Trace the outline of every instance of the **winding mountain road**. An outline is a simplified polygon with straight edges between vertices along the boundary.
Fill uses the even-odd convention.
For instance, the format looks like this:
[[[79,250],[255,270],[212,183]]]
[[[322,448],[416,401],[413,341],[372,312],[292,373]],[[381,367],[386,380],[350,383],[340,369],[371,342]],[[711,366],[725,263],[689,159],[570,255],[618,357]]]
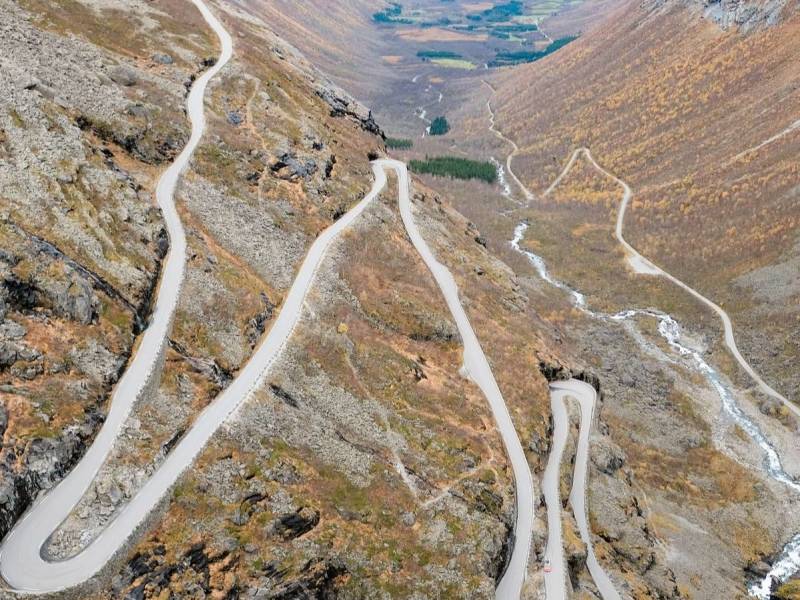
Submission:
[[[485,355],[460,301],[456,282],[449,270],[436,259],[421,235],[414,220],[409,194],[409,176],[405,165],[401,162],[384,160],[377,163],[395,169],[400,184],[399,199],[400,213],[410,239],[433,276],[443,295],[461,336],[464,348],[462,373],[479,387],[488,401],[507,451],[515,479],[516,508],[513,551],[506,570],[497,587],[496,596],[499,600],[518,599],[526,576],[534,516],[534,497],[533,478],[523,449],[509,412]]]
[[[560,470],[564,451],[568,435],[568,418],[565,404],[560,397],[556,395],[551,386],[551,408],[553,419],[552,443],[548,460],[542,479],[542,488],[547,510],[547,520],[548,536],[544,559],[550,570],[544,573],[546,600],[566,600],[567,596],[566,586],[567,572],[564,559],[560,489]]]
[[[623,231],[626,212],[633,194],[628,184],[598,164],[588,148],[578,148],[572,154],[563,169],[543,193],[542,198],[550,195],[570,172],[579,157],[583,155],[597,171],[609,178],[622,188],[623,192],[615,226],[615,237],[625,250],[627,261],[635,273],[663,277],[684,290],[715,312],[723,323],[724,343],[740,366],[750,377],[761,392],[779,401],[800,418],[800,408],[766,383],[743,356],[737,346],[730,317],[722,308],[642,255],[624,238]],[[794,481],[784,473],[777,454],[762,434],[741,413],[726,393],[720,393],[726,408],[765,451],[768,461],[768,472],[776,479],[794,487]],[[762,582],[750,591],[760,597],[767,597],[772,576],[784,582],[800,563],[800,534],[789,541],[774,569]],[[551,565],[553,581],[564,581],[564,577],[555,574],[563,572],[563,556],[551,548],[560,548],[560,521],[550,517],[550,506],[560,511],[560,503],[551,499],[548,503],[548,522],[550,538],[557,537],[559,543],[548,544],[547,557]],[[540,258],[523,251],[518,245],[523,230],[518,225],[512,245],[519,251],[528,255],[545,279],[569,292],[574,298],[577,306],[585,308],[586,301],[582,294],[550,278]],[[495,128],[495,117],[489,100],[487,104],[490,117],[490,130],[499,138],[509,143],[513,149],[506,162],[507,171],[530,201],[534,196],[513,172],[510,161],[520,150],[518,145]],[[604,598],[618,598],[618,594],[597,562],[592,550],[591,564],[587,561],[590,571]],[[800,129],[800,119],[782,131],[736,156],[732,161],[758,150]],[[701,369],[720,392],[721,388],[714,371],[696,355]],[[559,462],[563,447],[557,430],[554,434],[553,451]],[[559,597],[562,592],[552,583],[547,588],[548,600]],[[672,344],[684,354],[696,354],[672,340]],[[543,483],[546,497],[553,494],[547,483]],[[582,486],[573,485],[573,493],[585,487],[585,480]],[[553,413],[555,419],[560,411],[554,404]],[[580,525],[582,538],[588,534],[588,527],[584,532]],[[485,85],[493,90],[492,86],[484,81]]]
[[[733,162],[738,160],[749,154],[754,153],[767,146],[783,138],[796,131],[800,131],[800,119],[798,119],[781,131],[758,144],[741,152],[727,162]]]
[[[580,406],[580,426],[574,466],[573,481],[569,499],[581,538],[587,548],[587,567],[594,582],[604,600],[621,600],[620,596],[609,577],[596,558],[588,522],[586,502],[589,447],[589,441],[597,399],[597,391],[584,381],[572,380],[551,383],[551,404],[554,421],[554,445],[559,444],[557,463],[551,454],[543,480],[546,500],[549,493],[553,501],[547,500],[549,528],[551,517],[551,507],[557,516],[559,531],[561,526],[560,517],[561,500],[558,493],[559,471],[568,425],[566,402],[568,398],[575,398]],[[560,545],[558,551],[548,557],[552,560],[559,559],[563,573],[563,552]],[[551,596],[549,586],[546,591],[548,600],[561,597],[557,595]],[[548,577],[556,574],[553,568],[553,573],[546,575],[546,586],[549,581]],[[563,587],[566,573],[560,582]],[[548,554],[550,551],[550,542],[548,542]],[[554,466],[551,470],[551,461]]]
[[[595,389],[587,383],[574,379],[551,383],[551,407],[554,425],[551,450],[542,480],[542,487],[547,508],[548,539],[545,560],[551,571],[545,573],[545,588],[547,600],[567,600],[567,574],[563,550],[560,481],[561,464],[568,435],[569,420],[566,404],[568,398],[574,398],[579,402],[581,418],[578,443],[575,459],[570,501],[581,538],[587,548],[587,567],[604,600],[621,600],[619,595],[609,577],[600,565],[595,556],[588,522],[586,505],[589,440],[597,396]]]
[[[800,418],[800,407],[767,384],[743,356],[737,346],[730,317],[721,307],[681,280],[675,277],[642,255],[626,241],[623,235],[623,229],[626,212],[633,194],[631,188],[627,183],[598,164],[588,148],[580,148],[574,151],[565,168],[554,183],[559,183],[572,167],[579,155],[583,154],[589,162],[596,170],[616,183],[624,192],[618,212],[615,228],[615,236],[624,249],[629,264],[635,273],[661,276],[684,290],[711,309],[717,314],[723,324],[724,336],[724,343],[743,370],[749,375],[761,392],[783,403],[792,412]],[[553,190],[554,184],[545,192],[545,196]]]
[[[587,567],[604,600],[621,600],[619,595],[607,574],[596,559],[586,514],[585,497],[586,499],[589,438],[595,403],[597,398],[596,391],[586,383],[573,379],[551,384],[551,405],[554,422],[553,438],[550,455],[542,480],[543,491],[547,508],[548,541],[544,556],[550,571],[545,573],[545,592],[547,600],[564,600],[567,596],[567,575],[564,559],[561,520],[561,502],[559,490],[560,466],[567,437],[567,418],[565,400],[567,395],[577,398],[581,407],[581,422],[572,491],[570,498],[581,538],[587,547]],[[512,160],[520,151],[518,145],[495,127],[495,119],[490,97],[486,104],[490,119],[490,131],[513,149],[506,157],[506,171],[522,192],[528,205],[537,198],[522,182],[512,170]],[[567,166],[543,194],[548,195],[559,185],[578,157],[574,153]],[[569,289],[579,306],[586,303],[582,294]],[[542,263],[540,271],[544,273],[547,280],[560,287],[566,287],[547,276],[546,269]],[[512,245],[520,241],[523,231],[518,228]],[[494,93],[494,88],[486,81],[482,82]],[[524,252],[517,244],[517,251]]]
[[[511,146],[512,152],[507,155],[506,160],[506,171],[513,179],[525,197],[528,202],[534,201],[535,197],[525,185],[517,177],[512,168],[512,162],[514,157],[518,154],[520,150],[517,144],[511,139],[507,137],[499,130],[495,126],[495,115],[491,106],[491,97],[487,100],[486,105],[490,119],[490,126],[489,128],[498,139]],[[485,79],[483,83],[494,94],[495,90]]]
[[[584,295],[550,276],[541,258],[521,248],[519,242],[527,225],[523,223],[516,228],[512,245],[520,252],[528,256],[543,278],[552,284],[570,293],[577,307],[596,317],[621,321],[637,314],[648,314],[660,320],[658,331],[680,355],[692,357],[698,369],[718,392],[724,408],[733,419],[764,452],[766,470],[771,477],[795,490],[800,486],[783,468],[778,454],[761,431],[736,405],[732,393],[722,382],[717,372],[695,351],[679,343],[680,333],[677,323],[668,315],[651,311],[629,310],[613,315],[604,315],[588,310]],[[542,195],[546,197],[557,187],[572,168],[579,157],[583,154],[593,167],[621,187],[623,192],[615,227],[615,236],[625,250],[627,260],[634,272],[663,277],[680,287],[709,307],[719,316],[723,324],[725,344],[739,364],[764,394],[780,401],[796,415],[800,415],[800,408],[764,382],[741,354],[737,348],[730,318],[723,309],[680,280],[665,271],[643,256],[624,239],[623,230],[625,214],[633,193],[628,184],[602,167],[596,162],[587,148],[579,148],[573,152],[562,171]],[[800,568],[800,533],[787,543],[770,571],[761,581],[750,588],[750,593],[761,599],[768,599],[773,581],[785,581]],[[793,126],[751,150],[756,150],[798,128]],[[596,582],[605,575],[592,573]]]
[[[497,599],[518,599],[525,577],[532,534],[533,510],[533,480],[525,455],[500,390],[459,299],[457,284],[448,269],[438,262],[420,233],[414,219],[409,189],[410,181],[406,166],[399,161],[379,160],[372,163],[375,182],[369,194],[320,235],[312,245],[293,283],[277,318],[265,339],[234,381],[197,418],[195,423],[148,481],[101,534],[77,555],[64,561],[49,562],[42,555],[41,550],[52,533],[80,497],[75,491],[85,490],[92,478],[66,488],[60,485],[33,506],[7,537],[0,551],[0,574],[17,591],[54,592],[78,585],[96,573],[124,546],[126,541],[157,505],[219,427],[255,390],[262,387],[266,373],[278,357],[301,317],[306,296],[327,250],[335,238],[355,220],[387,184],[386,171],[392,169],[398,176],[400,213],[410,239],[439,286],[459,330],[464,345],[462,374],[470,379],[482,390],[492,410],[511,461],[515,479],[517,504],[514,547],[508,567],[497,588]],[[63,506],[54,504],[62,499],[71,504]]]
[[[509,564],[497,587],[497,599],[510,600],[518,598],[525,578],[533,527],[533,478],[514,425],[494,376],[461,304],[455,279],[445,266],[438,262],[422,237],[415,222],[410,197],[410,179],[404,163],[383,159],[372,163],[375,180],[369,194],[317,237],[307,254],[269,332],[234,381],[198,415],[194,423],[146,483],[96,538],[77,554],[65,560],[49,561],[42,552],[50,537],[78,503],[101,467],[132,407],[154,378],[171,322],[185,270],[186,240],[174,203],[174,192],[179,178],[202,137],[205,128],[204,97],[209,80],[230,60],[233,51],[232,38],[202,0],[192,0],[220,39],[222,51],[216,64],[195,82],[187,101],[187,111],[192,123],[192,134],[188,145],[161,178],[157,187],[157,197],[167,223],[171,244],[161,280],[153,318],[130,365],[113,392],[108,418],[86,455],[56,487],[37,499],[0,545],[0,576],[19,593],[51,593],[77,586],[99,572],[117,553],[123,550],[132,534],[138,530],[217,430],[264,382],[265,375],[279,356],[304,312],[305,300],[330,244],[358,217],[387,184],[386,170],[395,171],[399,182],[399,208],[410,239],[439,286],[459,330],[464,346],[462,374],[477,384],[487,398],[509,456],[514,475],[516,496],[515,539]]]

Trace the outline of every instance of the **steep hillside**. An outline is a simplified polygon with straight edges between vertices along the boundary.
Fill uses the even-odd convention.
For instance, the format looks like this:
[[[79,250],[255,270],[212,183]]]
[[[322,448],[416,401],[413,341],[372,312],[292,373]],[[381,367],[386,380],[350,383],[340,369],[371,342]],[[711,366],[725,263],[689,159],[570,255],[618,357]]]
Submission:
[[[491,96],[498,129],[518,144],[513,170],[534,193],[529,206],[512,213],[528,223],[522,246],[543,258],[557,282],[584,293],[589,308],[609,315],[635,307],[665,311],[679,321],[684,340],[724,376],[717,380],[776,448],[791,476],[796,477],[796,419],[757,389],[723,346],[721,324],[717,316],[678,287],[659,277],[634,274],[614,233],[623,189],[609,174],[627,182],[634,192],[624,223],[624,237],[646,257],[723,306],[731,314],[737,341],[748,361],[778,390],[797,401],[798,382],[796,328],[800,296],[792,270],[797,263],[797,153],[800,148],[800,70],[796,61],[800,16],[793,6],[773,4],[781,18],[760,19],[740,27],[705,17],[701,6],[691,4],[623,5],[598,26],[553,56],[497,75],[497,93]],[[734,486],[749,477],[763,478],[763,448],[733,450],[746,437],[718,388],[699,386],[695,375],[670,372],[671,349],[663,345],[663,331],[640,321],[632,360],[621,363],[609,334],[572,320],[582,345],[606,367],[608,401],[605,414],[611,438],[623,448],[637,486],[646,496],[651,531],[665,543],[666,563],[676,575],[679,591],[698,597],[734,597],[766,570],[760,560],[776,560],[778,549],[796,534],[796,526],[754,507],[795,501],[791,487]],[[748,470],[731,477],[731,469],[755,457]],[[595,507],[603,503],[603,484],[593,487]],[[667,351],[656,365],[645,366],[659,349]],[[589,147],[571,165],[574,150]]]
[[[799,373],[794,369],[799,351],[792,328],[780,325],[797,321],[798,292],[787,274],[797,255],[797,190],[800,101],[800,70],[795,59],[800,41],[800,14],[787,5],[778,24],[749,32],[724,31],[692,9],[669,5],[658,8],[624,6],[601,26],[552,57],[503,76],[496,100],[499,128],[515,139],[522,149],[516,162],[519,172],[535,191],[543,191],[560,171],[575,148],[588,146],[600,164],[632,185],[635,195],[625,223],[626,236],[645,256],[726,306],[732,313],[748,355],[786,395],[796,396]],[[758,285],[767,272],[774,276],[768,290]],[[614,218],[614,205],[607,218]]]
[[[211,79],[204,98],[207,126],[174,194],[189,250],[171,331],[146,392],[134,405],[99,472],[74,510],[41,548],[46,561],[72,558],[105,529],[182,443],[203,410],[240,375],[287,305],[301,312],[283,348],[248,401],[227,416],[167,496],[100,574],[66,595],[84,598],[493,598],[514,542],[515,478],[502,441],[515,429],[534,479],[532,545],[521,600],[543,598],[549,525],[539,482],[555,438],[548,382],[577,376],[599,391],[590,440],[586,516],[563,501],[562,522],[567,596],[600,597],[578,521],[588,516],[592,546],[613,587],[626,599],[741,598],[782,558],[777,552],[800,532],[798,422],[787,408],[758,389],[726,349],[717,314],[665,278],[633,272],[614,230],[625,180],[633,189],[624,234],[642,253],[730,311],[741,350],[770,384],[797,400],[800,242],[797,236],[800,133],[800,12],[783,0],[732,2],[438,2],[205,0],[235,40],[233,58]],[[0,436],[0,538],[42,492],[57,483],[85,452],[109,412],[109,394],[142,342],[171,240],[154,197],[156,182],[190,137],[185,94],[219,54],[218,40],[193,3],[185,0],[0,0]],[[514,424],[500,434],[485,397],[467,375],[459,326],[403,224],[395,178],[352,224],[343,217],[373,185],[369,160],[387,153],[382,127],[399,136],[403,160],[441,156],[482,162],[490,177],[462,179],[415,173],[412,182],[413,217],[438,260],[451,272]],[[307,296],[288,302],[289,290],[310,248],[332,224],[348,225],[323,255]],[[490,68],[489,60],[511,47],[546,49],[556,36],[582,37],[512,68]],[[558,488],[566,500],[578,451],[577,406],[567,400],[570,417]],[[449,129],[439,136],[428,128],[434,116],[446,116]],[[402,18],[388,24],[372,16],[379,9]],[[790,599],[795,580],[774,593]]]
[[[395,189],[390,189],[328,257],[291,344],[257,396],[218,434],[152,521],[152,532],[131,541],[131,551],[79,592],[84,595],[162,598],[165,594],[264,595],[322,594],[491,597],[508,552],[514,499],[508,463],[488,408],[478,389],[460,376],[460,339],[430,276],[406,240],[397,214]],[[148,319],[151,296],[168,243],[152,191],[159,174],[189,137],[182,106],[186,89],[219,51],[205,24],[187,2],[29,1],[2,5],[7,18],[3,76],[9,72],[2,135],[3,219],[2,372],[4,421],[3,534],[39,493],[57,482],[86,449],[108,409],[106,399]],[[113,519],[181,439],[198,414],[235,377],[274,320],[305,251],[318,234],[365,194],[372,182],[368,159],[384,146],[371,112],[328,80],[272,30],[275,25],[232,3],[212,4],[235,39],[235,57],[212,82],[206,99],[208,128],[179,187],[176,203],[188,237],[189,259],[166,355],[154,390],[135,405],[110,456],[75,511],[54,534],[44,551],[55,559],[72,556]],[[548,329],[530,336],[525,302],[512,273],[487,252],[479,230],[422,187],[415,198],[439,255],[461,257],[453,269],[470,297],[476,322],[494,359],[514,364],[498,376],[535,465],[547,443],[547,384],[539,363],[559,364]]]
[[[117,29],[109,29],[90,5],[31,2],[3,2],[2,43],[2,92],[0,96],[0,318],[0,378],[3,384],[0,431],[3,435],[0,524],[2,535],[41,488],[49,487],[77,459],[103,419],[105,397],[122,370],[139,333],[149,318],[151,299],[167,240],[160,214],[153,205],[152,193],[157,172],[178,153],[189,134],[181,109],[185,82],[196,76],[213,47],[200,19],[181,2],[165,2],[158,8],[135,2],[138,15],[121,10]],[[68,35],[79,22],[82,30],[77,38]]]
[[[387,53],[386,44],[380,31],[373,27],[372,14],[381,8],[381,4],[364,0],[353,0],[330,2],[315,0],[299,3],[288,0],[239,0],[233,3],[249,14],[267,23],[276,34],[302,50],[306,57],[320,70],[333,78],[343,87],[360,99],[368,101],[381,91],[381,86],[392,80],[392,72],[382,58]]]
[[[790,472],[794,474],[793,420],[750,389],[751,385],[720,348],[719,321],[678,288],[660,279],[636,277],[627,267],[612,228],[622,189],[581,158],[546,200],[535,201],[528,211],[515,206],[524,196],[512,180],[507,192],[500,186],[423,176],[417,180],[478,224],[485,247],[514,269],[528,319],[485,330],[482,340],[504,339],[508,330],[525,337],[552,336],[559,353],[554,364],[542,366],[549,377],[588,371],[604,392],[599,434],[593,437],[589,509],[597,552],[621,592],[635,598],[736,597],[765,570],[765,563],[797,530],[796,519],[778,519],[793,496],[763,471],[763,450],[724,411],[714,386],[686,361],[677,360],[651,317],[641,316],[622,322],[607,317],[619,309],[652,307],[667,311],[680,321],[683,333],[712,354],[714,366],[721,370],[721,385],[772,440]],[[625,72],[611,73],[602,63],[639,58],[643,47],[652,45],[649,72],[658,67],[658,52],[670,53],[672,43],[733,39],[714,24],[704,23],[695,7],[644,7],[607,14],[615,3],[596,2],[574,9],[574,21],[567,13],[549,20],[555,32],[587,31],[584,38],[539,62],[498,73],[504,83],[495,95],[482,79],[494,79],[492,70],[450,75],[434,66],[414,70],[401,61],[395,67],[407,76],[400,86],[387,83],[375,109],[385,127],[412,139],[412,147],[399,153],[404,159],[443,154],[503,162],[510,144],[494,134],[486,102],[499,109],[496,127],[519,143],[513,170],[540,193],[554,181],[581,138],[562,144],[562,131],[573,133],[573,126],[559,111],[579,111],[587,137],[597,117],[591,95],[579,95],[583,79],[603,85],[627,86]],[[572,296],[542,280],[530,261],[508,244],[523,218],[529,224],[520,246],[542,255],[554,276],[587,294],[590,312],[575,309]],[[586,568],[586,548],[576,537],[573,515],[565,518],[570,584],[577,593],[592,594],[596,589]],[[492,361],[506,395],[531,372],[509,349],[508,358]],[[540,474],[551,436],[534,430],[530,443],[532,467]],[[604,109],[605,128],[626,127],[637,106],[633,101],[617,110]],[[445,136],[424,136],[425,117],[446,113],[452,129]],[[536,597],[542,584],[540,553],[530,567],[526,597]],[[477,303],[472,316],[492,323],[505,313],[493,303]],[[344,76],[358,88],[367,79],[387,74],[345,68]],[[657,179],[659,162],[642,158],[643,176]],[[418,51],[419,41],[393,46],[403,57]],[[543,519],[535,532],[537,554],[545,545]],[[603,139],[606,149],[622,153],[632,151],[624,145]],[[688,141],[683,150],[699,169],[701,164]],[[535,410],[546,419],[550,410],[537,397]],[[444,253],[459,265],[457,246]],[[683,124],[676,119],[662,125],[664,131]],[[576,54],[574,50],[592,42],[599,46]],[[296,44],[312,53],[307,41],[298,36]],[[518,429],[528,438],[525,419],[517,421]],[[681,141],[693,131],[679,129]],[[561,489],[570,489],[566,471]],[[597,150],[592,137],[594,156],[606,160]],[[448,239],[441,231],[431,239]]]

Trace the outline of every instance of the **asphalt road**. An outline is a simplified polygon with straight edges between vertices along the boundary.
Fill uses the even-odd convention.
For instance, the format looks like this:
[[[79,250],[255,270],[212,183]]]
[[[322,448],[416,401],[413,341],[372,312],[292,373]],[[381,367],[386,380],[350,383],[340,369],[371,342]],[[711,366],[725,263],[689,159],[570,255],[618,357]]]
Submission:
[[[587,481],[589,450],[589,441],[598,396],[595,388],[582,381],[574,379],[567,381],[551,383],[551,400],[556,428],[566,430],[568,421],[565,401],[569,397],[576,399],[580,406],[580,428],[575,460],[572,487],[569,499],[581,538],[587,548],[587,567],[594,582],[604,600],[622,600],[610,578],[599,563],[595,555],[588,522],[586,502],[587,494]],[[548,520],[551,506],[548,502]],[[560,497],[557,505],[560,510]],[[563,419],[564,425],[559,424]],[[551,598],[548,592],[548,600]]]
[[[503,600],[518,599],[526,577],[534,515],[534,493],[533,480],[528,462],[506,405],[488,362],[461,303],[457,285],[452,275],[446,267],[438,262],[417,228],[410,199],[410,183],[406,166],[398,161],[383,160],[378,163],[394,170],[397,174],[399,182],[399,203],[401,216],[410,239],[433,276],[443,295],[461,336],[464,347],[462,373],[479,387],[488,401],[506,449],[515,479],[516,507],[513,550],[507,568],[496,589],[496,598]]]

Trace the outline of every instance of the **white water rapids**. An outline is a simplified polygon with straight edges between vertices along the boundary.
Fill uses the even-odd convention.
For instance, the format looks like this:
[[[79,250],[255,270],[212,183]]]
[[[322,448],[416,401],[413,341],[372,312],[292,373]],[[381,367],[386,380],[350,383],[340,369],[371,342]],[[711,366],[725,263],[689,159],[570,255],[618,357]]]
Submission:
[[[495,157],[491,157],[490,161],[495,167],[497,174],[497,179],[499,184],[503,190],[502,194],[507,198],[512,198],[512,191],[510,186],[507,180],[504,167],[499,162]]]
[[[529,225],[523,221],[515,229],[511,244],[514,249],[527,257],[541,279],[569,294],[576,308],[597,319],[620,322],[639,316],[651,317],[658,320],[658,333],[680,357],[690,359],[694,369],[705,377],[718,394],[725,412],[764,452],[764,468],[771,478],[787,486],[795,492],[800,493],[800,484],[784,470],[778,453],[755,423],[745,415],[736,402],[732,392],[725,384],[719,374],[702,356],[699,352],[682,344],[680,325],[670,315],[651,309],[630,309],[611,315],[594,311],[588,308],[586,297],[566,283],[555,279],[550,273],[542,257],[521,247],[520,243]],[[764,578],[749,588],[750,595],[761,600],[769,600],[774,582],[783,583],[800,570],[800,534],[796,534],[786,545]]]

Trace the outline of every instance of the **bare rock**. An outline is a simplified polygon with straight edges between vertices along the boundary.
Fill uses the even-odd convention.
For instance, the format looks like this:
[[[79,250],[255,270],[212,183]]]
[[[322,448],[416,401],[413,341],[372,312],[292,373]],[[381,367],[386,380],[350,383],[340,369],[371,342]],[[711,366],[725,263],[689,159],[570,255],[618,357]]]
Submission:
[[[156,53],[151,56],[153,62],[158,64],[165,65],[170,65],[174,63],[173,57],[168,54],[164,53]]]
[[[370,110],[337,86],[329,82],[317,88],[316,93],[320,97],[331,107],[331,115],[337,117],[348,117],[358,121],[363,129],[377,135],[384,136],[382,131],[375,121]]]
[[[624,453],[621,448],[607,437],[600,437],[592,441],[591,460],[595,467],[604,473],[612,475],[622,467],[625,463]]]
[[[283,153],[271,166],[271,170],[279,177],[286,180],[307,179],[311,177],[317,172],[318,168],[316,161],[312,159],[300,160],[294,155],[290,153]]]
[[[138,77],[135,71],[128,67],[120,65],[116,67],[110,72],[109,76],[111,80],[118,84],[126,87],[130,87],[134,85],[138,82]]]
[[[319,523],[320,517],[319,511],[306,507],[302,507],[295,512],[284,515],[278,518],[272,525],[272,530],[278,535],[286,540],[294,539],[303,535],[314,528]]]
[[[125,363],[125,359],[115,355],[95,340],[91,340],[82,346],[77,346],[72,349],[69,356],[76,368],[82,373],[93,378],[111,383],[115,382],[121,369]]]

